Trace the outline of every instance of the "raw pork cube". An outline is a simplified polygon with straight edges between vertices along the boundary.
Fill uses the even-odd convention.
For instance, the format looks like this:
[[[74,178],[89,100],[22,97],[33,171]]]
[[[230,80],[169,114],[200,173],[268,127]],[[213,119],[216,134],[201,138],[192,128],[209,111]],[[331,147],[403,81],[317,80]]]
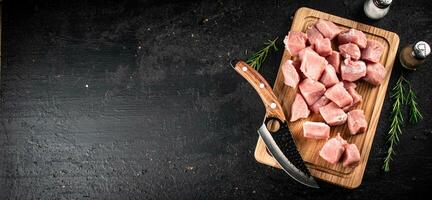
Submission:
[[[360,48],[364,48],[367,46],[367,42],[366,35],[361,31],[354,29],[350,29],[346,31],[339,34],[338,36],[338,40],[339,44],[353,43],[358,45]]]
[[[366,75],[363,79],[368,82],[374,85],[380,85],[384,80],[386,73],[386,69],[379,63],[368,63],[366,69]]]
[[[325,93],[326,89],[324,85],[317,81],[314,81],[308,78],[306,78],[299,84],[299,88],[300,92],[304,98],[308,105],[312,105],[314,103]]]
[[[341,55],[345,58],[350,58],[354,60],[358,60],[361,56],[361,53],[359,48],[356,44],[350,43],[346,43],[348,44],[343,44],[338,47],[339,50]]]
[[[347,89],[351,87],[354,88],[358,87],[357,86],[354,82],[347,81],[343,81],[343,85],[345,89]]]
[[[346,88],[349,94],[350,94],[353,99],[353,103],[351,105],[347,106],[346,106],[342,109],[346,112],[347,112],[351,110],[358,104],[362,101],[362,97],[355,89],[355,87],[350,87]]]
[[[320,157],[332,164],[334,164],[338,162],[343,154],[345,150],[345,148],[344,146],[348,143],[340,136],[339,132],[338,135],[335,137],[330,139],[326,142],[322,148],[319,153]]]
[[[353,110],[348,113],[348,121],[347,119],[348,127],[349,129],[351,134],[354,135],[356,134],[365,132],[367,128],[367,124],[363,110],[359,109],[355,109],[357,110]]]
[[[334,67],[330,65],[326,65],[326,67],[320,79],[320,82],[324,84],[327,88],[332,86],[339,82],[339,80],[337,76]]]
[[[316,40],[315,45],[314,43],[314,48],[319,55],[323,56],[327,56],[331,54],[332,53],[332,49],[330,39],[326,38],[322,38],[324,39],[320,39]]]
[[[306,43],[307,37],[305,33],[294,31],[290,31],[284,40],[285,48],[286,49],[287,49],[291,56],[297,56],[298,52],[306,47]]]
[[[298,53],[299,60],[302,61],[303,59],[304,54],[305,56],[305,52],[307,52],[313,54],[317,54],[315,55],[320,56],[311,48],[313,47],[309,46],[305,48]]]
[[[282,70],[284,78],[284,83],[289,86],[293,88],[294,88],[298,85],[300,78],[295,67],[294,68],[293,61],[291,60],[287,60],[282,66]]]
[[[344,144],[345,150],[343,156],[342,162],[344,167],[357,167],[360,161],[360,154],[358,149],[356,145],[354,144],[346,144],[345,146]]]
[[[341,109],[345,112],[348,112],[354,109],[357,105],[358,104],[353,104],[355,103],[352,104],[344,107]]]
[[[347,118],[347,114],[333,102],[332,102],[318,109],[325,122],[331,126],[335,126],[344,124],[346,122]]]
[[[291,109],[291,117],[290,121],[292,122],[297,120],[301,118],[306,118],[309,116],[310,112],[308,108],[308,106],[305,101],[301,95],[297,93],[295,98],[292,104]]]
[[[302,73],[300,69],[301,63],[302,62],[298,59],[297,59],[293,61],[293,65],[295,68],[298,74],[300,79],[299,81],[301,81],[306,78],[303,73]]]
[[[343,83],[341,82],[338,83],[328,89],[327,90],[324,95],[329,99],[334,102],[338,106],[341,108],[345,106],[350,105],[353,101],[352,97],[351,96],[343,86]]]
[[[330,132],[330,128],[327,124],[320,122],[312,122],[308,121],[304,123],[303,124],[303,133],[304,137],[308,138],[317,139],[328,139],[329,137]]]
[[[366,76],[366,64],[362,61],[352,61],[352,60],[348,58],[344,60],[341,65],[341,76],[343,80],[350,81],[355,81],[365,76]]]
[[[355,87],[348,87],[347,92],[348,90],[348,93],[352,96],[353,100],[353,104],[354,104],[358,103],[362,101],[362,97],[355,89]]]
[[[340,33],[341,31],[338,26],[337,26],[333,23],[329,21],[321,19],[319,19],[315,25],[316,27],[321,33],[325,38],[329,38],[330,40],[332,39]]]
[[[312,51],[306,50],[302,56],[302,61],[300,69],[303,74],[307,77],[315,81],[317,81],[320,77],[325,68],[326,64],[327,61],[325,59],[314,52],[310,52]]]
[[[331,101],[328,98],[323,95],[322,97],[318,99],[315,103],[310,106],[310,110],[311,110],[315,113],[319,113],[319,108],[320,108],[328,104]]]
[[[333,52],[328,56],[327,55],[326,59],[330,65],[332,65],[335,69],[336,73],[340,74],[340,64],[341,60],[339,52],[335,51],[331,51]]]
[[[316,41],[317,40],[325,38],[322,35],[315,26],[311,26],[311,28],[310,26],[306,32],[308,40],[311,45],[315,45]]]
[[[380,43],[374,40],[369,40],[368,39],[366,48],[362,50],[361,55],[361,59],[376,63],[379,62],[382,55],[383,54],[384,46]]]

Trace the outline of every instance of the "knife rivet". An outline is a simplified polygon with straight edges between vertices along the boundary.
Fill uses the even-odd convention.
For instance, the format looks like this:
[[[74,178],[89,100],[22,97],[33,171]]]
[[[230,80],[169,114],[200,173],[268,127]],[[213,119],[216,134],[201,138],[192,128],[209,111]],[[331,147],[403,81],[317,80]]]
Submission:
[[[276,104],[275,103],[271,103],[270,106],[272,109],[276,108]]]
[[[243,71],[247,71],[247,67],[244,66],[242,69]]]
[[[259,87],[262,88],[264,88],[265,85],[262,83],[260,83]]]

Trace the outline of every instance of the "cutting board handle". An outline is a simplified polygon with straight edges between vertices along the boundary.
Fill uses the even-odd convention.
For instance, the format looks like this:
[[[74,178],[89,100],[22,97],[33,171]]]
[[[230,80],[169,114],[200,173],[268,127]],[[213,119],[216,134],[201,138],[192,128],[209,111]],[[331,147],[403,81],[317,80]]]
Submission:
[[[231,62],[231,66],[243,77],[250,83],[257,92],[261,98],[265,106],[266,110],[266,117],[274,117],[279,118],[282,122],[286,121],[284,113],[282,108],[271,87],[265,79],[254,69],[245,62],[235,60]]]

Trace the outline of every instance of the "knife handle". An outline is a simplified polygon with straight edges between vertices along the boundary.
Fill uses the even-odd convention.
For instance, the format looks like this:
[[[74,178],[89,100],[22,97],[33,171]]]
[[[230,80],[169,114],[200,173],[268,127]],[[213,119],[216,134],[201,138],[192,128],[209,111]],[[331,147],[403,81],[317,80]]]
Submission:
[[[265,79],[254,69],[245,62],[243,61],[232,61],[231,66],[252,85],[259,95],[265,106],[266,110],[266,117],[274,117],[278,118],[282,121],[286,121],[284,113],[282,108],[273,91],[271,87]],[[235,66],[232,65],[235,64]]]

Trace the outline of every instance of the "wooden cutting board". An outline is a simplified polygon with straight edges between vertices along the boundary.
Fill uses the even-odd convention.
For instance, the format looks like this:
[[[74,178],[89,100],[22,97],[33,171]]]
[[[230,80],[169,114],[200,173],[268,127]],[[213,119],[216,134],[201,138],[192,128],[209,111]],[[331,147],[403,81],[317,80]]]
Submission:
[[[359,149],[361,156],[360,165],[355,168],[349,168],[343,167],[341,163],[337,164],[329,164],[318,155],[319,151],[326,141],[322,140],[305,139],[302,135],[302,124],[306,121],[324,121],[319,114],[312,114],[309,118],[291,123],[289,123],[289,127],[295,139],[298,148],[312,175],[322,180],[348,188],[357,188],[361,183],[380,116],[381,110],[386,93],[399,43],[399,37],[395,33],[322,12],[307,8],[299,8],[296,13],[290,30],[305,32],[307,27],[312,25],[320,18],[331,21],[344,30],[351,28],[363,31],[366,35],[368,39],[372,39],[380,42],[384,47],[384,52],[381,58],[380,63],[386,68],[387,72],[384,82],[379,86],[375,87],[363,81],[357,81],[357,86],[356,90],[362,95],[363,99],[362,103],[356,107],[363,109],[369,126],[366,133],[351,136],[346,124],[331,128],[331,137],[336,136],[338,132],[350,143],[355,143]],[[280,66],[273,90],[281,103],[288,120],[290,117],[291,106],[298,88],[292,89],[284,84],[284,79]],[[255,150],[255,157],[258,162],[275,167],[280,168],[272,156],[268,153],[265,145],[260,137]],[[281,66],[286,60],[291,58],[287,50],[285,50],[281,62]]]

